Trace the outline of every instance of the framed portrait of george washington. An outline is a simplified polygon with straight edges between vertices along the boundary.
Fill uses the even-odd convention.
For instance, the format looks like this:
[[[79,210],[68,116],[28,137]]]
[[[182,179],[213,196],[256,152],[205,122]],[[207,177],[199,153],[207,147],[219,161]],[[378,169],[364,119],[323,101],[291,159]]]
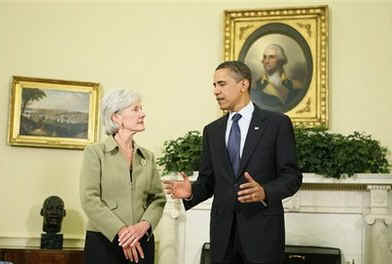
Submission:
[[[95,143],[99,138],[99,110],[100,88],[99,83],[78,81],[72,81],[38,78],[19,76],[13,76],[11,89],[10,104],[8,138],[8,144],[15,146],[23,146],[53,148],[76,149],[82,149],[88,144]]]
[[[252,72],[252,82],[250,91],[251,99],[260,108],[287,114],[295,125],[301,124],[307,126],[323,126],[328,127],[328,113],[329,109],[328,92],[328,6],[315,6],[313,7],[242,10],[225,10],[224,15],[224,60],[238,60],[247,64]]]

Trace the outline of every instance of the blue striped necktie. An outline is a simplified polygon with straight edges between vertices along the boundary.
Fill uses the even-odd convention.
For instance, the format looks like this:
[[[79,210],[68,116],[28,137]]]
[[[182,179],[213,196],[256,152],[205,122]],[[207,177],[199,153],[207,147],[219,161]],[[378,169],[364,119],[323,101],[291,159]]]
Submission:
[[[231,163],[235,177],[236,177],[239,172],[240,158],[240,148],[241,134],[238,122],[241,117],[241,115],[237,113],[233,115],[232,120],[232,124],[231,129],[229,134],[228,145],[227,147]]]

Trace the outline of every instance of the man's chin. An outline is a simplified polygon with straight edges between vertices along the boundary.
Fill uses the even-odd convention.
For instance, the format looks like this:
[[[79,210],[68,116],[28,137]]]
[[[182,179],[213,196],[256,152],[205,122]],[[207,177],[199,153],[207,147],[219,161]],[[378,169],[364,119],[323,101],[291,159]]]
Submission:
[[[277,68],[272,68],[274,69],[265,69],[265,71],[267,74],[267,75],[271,76],[270,75],[274,74],[277,70]]]
[[[271,70],[269,70],[271,71],[266,70],[267,75],[270,76],[275,72]]]
[[[227,110],[227,106],[222,103],[221,103],[218,101],[219,108],[223,111],[226,111]]]

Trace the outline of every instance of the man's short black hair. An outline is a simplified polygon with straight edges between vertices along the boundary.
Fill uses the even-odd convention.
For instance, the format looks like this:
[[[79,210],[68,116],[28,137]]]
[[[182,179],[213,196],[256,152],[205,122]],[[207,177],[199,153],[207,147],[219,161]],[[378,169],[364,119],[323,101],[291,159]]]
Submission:
[[[251,71],[248,66],[244,63],[240,61],[226,61],[222,63],[216,68],[216,71],[220,69],[230,69],[236,76],[238,81],[244,79],[248,80],[249,82],[249,89],[250,89],[252,81]]]

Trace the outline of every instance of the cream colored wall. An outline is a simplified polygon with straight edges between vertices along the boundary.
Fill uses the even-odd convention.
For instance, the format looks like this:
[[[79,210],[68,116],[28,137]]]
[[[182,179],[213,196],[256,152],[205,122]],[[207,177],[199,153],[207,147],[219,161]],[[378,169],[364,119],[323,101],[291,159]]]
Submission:
[[[100,82],[104,90],[116,88],[131,88],[143,94],[146,114],[147,130],[136,138],[138,142],[152,150],[158,155],[164,140],[171,139],[193,129],[201,130],[205,124],[219,116],[212,92],[211,78],[214,68],[222,60],[222,22],[224,9],[277,7],[319,4],[329,4],[330,10],[330,126],[332,131],[347,133],[357,130],[369,132],[392,150],[392,102],[392,87],[390,79],[392,64],[392,5],[391,1],[337,1],[217,1],[146,1],[139,3],[124,1],[120,4],[95,4],[90,1],[72,1],[68,4],[53,4],[36,1],[0,1],[0,108],[2,113],[0,117],[0,194],[0,238],[39,237],[42,225],[42,218],[39,213],[43,200],[50,195],[56,194],[64,199],[67,212],[63,225],[64,238],[83,238],[84,217],[79,203],[78,182],[82,151],[19,147],[11,147],[6,144],[10,85],[12,75]]]

